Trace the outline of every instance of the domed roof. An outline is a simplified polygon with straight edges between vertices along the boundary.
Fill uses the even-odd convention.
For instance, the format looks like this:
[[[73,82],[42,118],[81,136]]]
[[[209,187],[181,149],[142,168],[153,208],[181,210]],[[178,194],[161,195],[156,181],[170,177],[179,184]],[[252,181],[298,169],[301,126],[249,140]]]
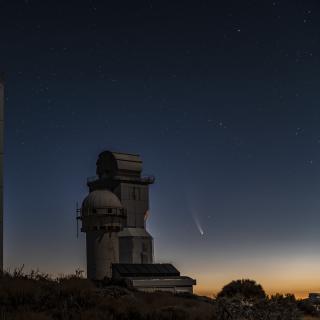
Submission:
[[[122,205],[119,199],[115,194],[108,190],[95,190],[90,193],[84,200],[82,204],[82,210],[86,211],[90,211],[95,209],[108,208],[106,207],[117,208],[122,208]]]

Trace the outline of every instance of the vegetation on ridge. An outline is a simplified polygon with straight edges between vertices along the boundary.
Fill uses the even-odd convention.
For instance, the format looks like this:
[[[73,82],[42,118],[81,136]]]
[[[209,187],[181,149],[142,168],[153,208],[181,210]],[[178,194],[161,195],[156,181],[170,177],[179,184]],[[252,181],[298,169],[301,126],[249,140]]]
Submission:
[[[193,319],[202,320],[254,320],[258,319],[271,320],[298,320],[302,318],[303,305],[302,301],[297,302],[292,295],[278,295],[270,297],[266,296],[262,287],[251,280],[244,280],[234,281],[224,287],[215,300],[194,295],[176,295],[164,292],[148,293],[138,292],[127,288],[121,283],[116,284],[111,281],[97,285],[87,279],[81,278],[79,274],[53,279],[46,274],[32,272],[27,275],[20,270],[11,273],[4,273],[0,279],[0,320],[71,320],[75,319],[84,320],[101,320],[105,319],[120,320],[183,320]]]

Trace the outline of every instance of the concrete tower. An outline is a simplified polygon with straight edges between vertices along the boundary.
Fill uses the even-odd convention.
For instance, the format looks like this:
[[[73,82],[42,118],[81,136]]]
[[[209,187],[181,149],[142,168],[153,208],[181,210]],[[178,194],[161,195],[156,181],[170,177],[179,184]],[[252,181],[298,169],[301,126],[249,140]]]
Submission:
[[[0,73],[0,273],[3,269],[3,144],[4,138],[3,140],[4,122],[4,78]]]
[[[111,277],[112,264],[118,263],[143,264],[153,263],[153,240],[151,236],[146,230],[146,219],[148,215],[149,206],[148,185],[154,183],[154,177],[142,177],[142,162],[139,155],[128,154],[106,151],[100,154],[97,161],[96,176],[88,180],[87,184],[90,192],[83,202],[81,209],[82,231],[86,233],[87,257],[87,276],[91,279],[101,279],[105,277]]]
[[[87,272],[87,278],[95,280],[100,280],[106,277],[111,278],[111,272],[112,264],[119,262],[119,249],[118,234],[121,229],[122,231],[125,221],[126,215],[120,201],[116,195],[107,190],[95,190],[88,195],[83,201],[81,209],[81,214],[82,226],[81,231],[86,233]]]
[[[93,189],[102,187],[111,189],[119,198],[127,213],[127,218],[125,228],[118,234],[119,240],[119,263],[148,264],[153,263],[153,240],[150,234],[146,230],[146,220],[148,216],[149,204],[149,185],[154,183],[154,177],[150,176],[142,176],[142,161],[139,155],[133,154],[128,154],[105,151],[100,154],[97,163],[97,168],[96,172],[99,178],[98,183],[89,184],[89,188]]]

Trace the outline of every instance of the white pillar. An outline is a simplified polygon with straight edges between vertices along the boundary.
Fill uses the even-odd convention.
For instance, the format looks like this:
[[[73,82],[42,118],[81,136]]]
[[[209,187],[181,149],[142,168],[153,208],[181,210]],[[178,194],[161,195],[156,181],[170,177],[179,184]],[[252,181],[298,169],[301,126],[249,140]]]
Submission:
[[[0,73],[0,271],[4,270],[3,269],[3,144],[4,138],[3,140],[4,118],[4,80]]]

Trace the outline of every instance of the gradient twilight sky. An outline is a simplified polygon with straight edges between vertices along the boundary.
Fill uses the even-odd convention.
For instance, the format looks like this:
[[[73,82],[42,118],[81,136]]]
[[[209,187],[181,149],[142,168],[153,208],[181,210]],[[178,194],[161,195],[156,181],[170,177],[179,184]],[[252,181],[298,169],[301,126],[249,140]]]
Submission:
[[[0,68],[7,73],[7,87],[5,153],[5,266],[12,269],[25,263],[26,269],[35,268],[55,274],[74,272],[76,268],[85,269],[85,243],[83,234],[76,240],[75,207],[87,195],[86,178],[95,174],[95,162],[99,152],[108,149],[142,154],[145,172],[156,175],[156,184],[151,187],[151,214],[147,227],[154,237],[156,262],[173,262],[183,273],[198,278],[197,293],[212,294],[234,278],[252,278],[261,283],[268,292],[293,292],[300,296],[310,291],[320,291],[320,89],[320,4],[318,0],[267,1],[263,0],[189,1],[147,1],[0,0]]]

